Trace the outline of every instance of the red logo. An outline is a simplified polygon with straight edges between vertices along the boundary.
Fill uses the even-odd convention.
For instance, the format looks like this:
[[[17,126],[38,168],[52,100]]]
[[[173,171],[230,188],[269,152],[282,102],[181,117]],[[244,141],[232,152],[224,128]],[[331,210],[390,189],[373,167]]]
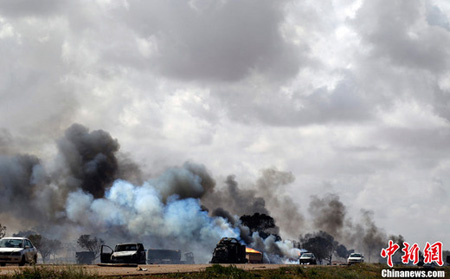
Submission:
[[[439,241],[431,244],[427,241],[424,251],[423,249],[424,259],[424,263],[429,263],[436,262],[439,266],[443,266],[442,251],[443,243]],[[411,245],[405,241],[401,250],[403,253],[402,259],[402,263],[406,264],[412,261],[416,265],[419,261],[419,253],[420,249],[417,243]],[[389,240],[388,247],[384,249],[382,249],[380,254],[382,258],[387,258],[387,262],[388,266],[393,267],[392,257],[395,253],[400,247],[399,245],[395,243],[391,240]]]
[[[414,243],[410,248],[410,246],[407,242],[403,242],[404,248],[401,250],[405,253],[404,254],[402,257],[402,263],[406,264],[409,263],[409,260],[413,261],[414,264],[417,264],[419,261],[419,247],[417,243]]]
[[[392,240],[389,240],[389,247],[385,249],[382,249],[381,254],[382,257],[384,258],[388,257],[387,263],[391,268],[393,266],[392,257],[394,254],[400,247],[397,243],[394,244]]]
[[[430,263],[434,261],[435,262],[440,266],[444,265],[443,264],[442,255],[442,242],[435,242],[435,243],[431,245],[427,241],[424,251],[424,263]]]

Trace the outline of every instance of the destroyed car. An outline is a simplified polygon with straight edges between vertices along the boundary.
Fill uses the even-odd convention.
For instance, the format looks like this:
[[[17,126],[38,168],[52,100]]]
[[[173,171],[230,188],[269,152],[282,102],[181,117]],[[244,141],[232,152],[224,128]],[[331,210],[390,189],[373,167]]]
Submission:
[[[317,263],[317,261],[315,255],[312,253],[306,252],[302,254],[301,255],[299,258],[299,264],[307,264],[316,265]]]
[[[180,250],[158,249],[148,249],[147,254],[147,264],[180,264],[181,262],[181,252]]]
[[[3,266],[8,263],[17,264],[20,266],[27,264],[25,263],[34,264],[37,262],[37,249],[33,245],[29,239],[21,237],[6,237],[1,239],[0,240],[0,265]]]
[[[242,244],[235,238],[223,237],[219,242],[214,250],[212,260],[211,258],[211,263],[247,263],[246,252],[246,246]]]
[[[349,265],[357,263],[363,263],[364,261],[364,256],[362,254],[358,253],[351,253],[347,260],[347,264]]]
[[[101,263],[110,263],[114,264],[119,263],[146,264],[146,255],[144,247],[142,243],[123,243],[116,245],[114,250],[110,247],[106,245],[101,245]]]
[[[82,264],[89,265],[93,263],[95,259],[95,255],[94,252],[90,251],[82,251],[80,252],[76,252],[76,260],[77,264]]]

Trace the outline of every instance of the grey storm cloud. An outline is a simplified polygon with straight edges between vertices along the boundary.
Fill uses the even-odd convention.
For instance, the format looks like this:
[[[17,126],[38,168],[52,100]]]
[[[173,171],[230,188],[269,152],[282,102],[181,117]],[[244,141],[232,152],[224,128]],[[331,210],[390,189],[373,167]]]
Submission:
[[[64,1],[50,0],[45,0],[37,2],[33,1],[23,0],[14,1],[2,0],[0,2],[0,7],[3,15],[14,17],[30,16],[34,16],[38,15],[43,16],[53,15],[63,7],[67,2],[63,0]]]
[[[449,38],[447,30],[440,28],[433,28],[429,26],[423,26],[425,17],[424,2],[416,0],[413,4],[409,1],[366,1],[362,6],[354,22],[355,26],[362,38],[369,43],[370,54],[379,59],[388,59],[395,65],[410,68],[415,68],[432,71],[434,73],[440,73],[448,69],[449,63],[448,59],[449,55],[448,48],[446,48]]]
[[[142,38],[146,39],[153,38],[156,44],[156,55],[154,59],[149,59],[150,65],[155,66],[165,75],[171,76],[185,80],[205,80],[230,81],[243,79],[253,71],[267,73],[278,76],[294,75],[298,68],[298,57],[293,47],[283,40],[280,29],[283,21],[284,8],[287,1],[260,1],[248,0],[239,2],[233,1],[192,1],[179,3],[175,1],[155,2],[130,2],[124,15],[128,23],[133,30],[137,30]]]

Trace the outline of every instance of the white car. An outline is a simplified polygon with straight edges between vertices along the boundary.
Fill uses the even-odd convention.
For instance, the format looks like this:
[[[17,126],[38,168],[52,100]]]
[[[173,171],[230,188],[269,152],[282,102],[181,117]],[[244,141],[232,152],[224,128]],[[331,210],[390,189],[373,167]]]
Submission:
[[[317,261],[315,255],[313,253],[305,252],[307,253],[302,253],[300,257],[299,258],[299,264],[305,264],[316,265],[317,263]]]
[[[37,261],[37,249],[33,245],[29,239],[21,237],[6,237],[1,239],[0,240],[0,265],[3,266],[7,263],[17,264],[22,267],[26,263],[35,264]]]
[[[358,253],[351,253],[347,260],[347,264],[348,264],[363,263],[364,261],[364,256],[362,254]]]

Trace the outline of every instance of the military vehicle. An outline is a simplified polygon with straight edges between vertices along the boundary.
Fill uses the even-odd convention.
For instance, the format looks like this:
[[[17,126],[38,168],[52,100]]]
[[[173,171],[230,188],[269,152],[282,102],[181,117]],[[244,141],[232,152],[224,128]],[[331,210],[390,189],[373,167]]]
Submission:
[[[246,252],[246,246],[242,244],[235,238],[223,237],[219,242],[214,250],[212,260],[211,258],[211,263],[247,263]]]
[[[76,260],[77,264],[84,264],[89,265],[93,263],[95,259],[95,255],[94,252],[88,251],[83,251],[81,252],[76,252]]]
[[[247,247],[246,248],[246,257],[249,263],[253,264],[253,263],[257,264],[258,263],[263,263],[263,253],[254,249]]]
[[[158,249],[148,249],[147,252],[147,264],[180,264],[181,262],[181,252],[180,250]]]

